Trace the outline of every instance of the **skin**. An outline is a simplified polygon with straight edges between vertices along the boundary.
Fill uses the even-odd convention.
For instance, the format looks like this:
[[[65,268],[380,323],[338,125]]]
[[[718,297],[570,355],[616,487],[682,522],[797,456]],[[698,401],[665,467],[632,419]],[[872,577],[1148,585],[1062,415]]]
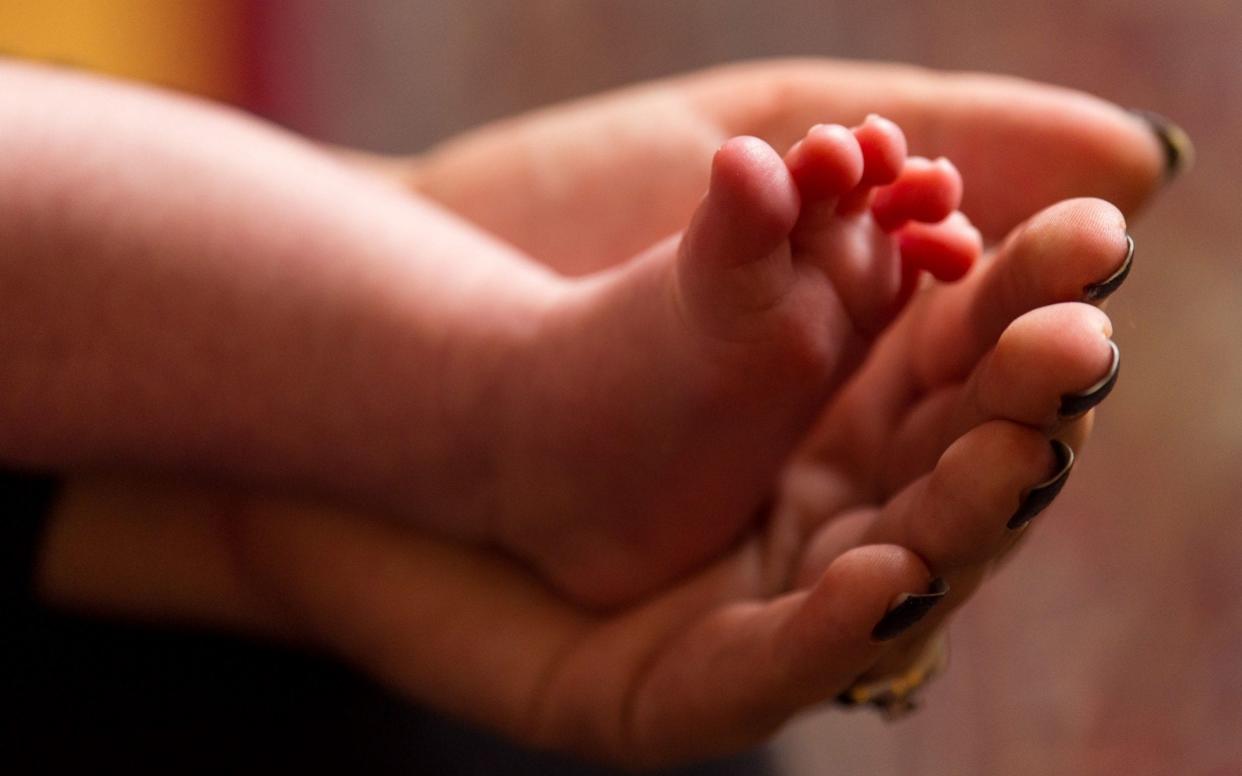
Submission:
[[[783,159],[758,138],[734,138],[714,155],[711,187],[680,241],[665,240],[634,260],[579,286],[536,345],[555,358],[556,371],[542,371],[538,358],[518,385],[536,385],[539,402],[517,434],[515,465],[505,471],[513,489],[497,524],[502,547],[516,551],[568,597],[600,608],[635,601],[701,565],[729,547],[770,496],[776,476],[828,397],[853,371],[873,340],[909,296],[911,273],[902,269],[935,256],[956,255],[968,267],[979,254],[979,235],[961,218],[947,220],[960,199],[961,179],[949,163],[906,158],[899,128],[876,118],[852,131],[838,125],[816,127]],[[917,218],[928,240],[904,255],[899,250],[905,224]],[[888,161],[881,174],[865,165],[861,138]],[[572,363],[591,364],[589,377],[562,369]],[[557,493],[556,505],[528,496]],[[611,397],[609,406],[598,406],[598,396]],[[523,501],[539,511],[526,514]]]
[[[620,269],[588,280],[561,279],[413,198],[359,176],[294,139],[210,106],[60,73],[15,67],[4,70],[11,155],[0,170],[8,200],[0,226],[13,250],[1,266],[8,389],[0,393],[0,417],[13,432],[0,441],[0,453],[30,467],[164,471],[369,506],[380,505],[422,527],[499,546],[519,555],[572,599],[603,607],[631,602],[698,568],[733,542],[771,491],[774,477],[826,397],[848,374],[867,342],[899,305],[899,236],[907,220],[966,239],[976,255],[978,238],[957,220],[933,227],[956,209],[962,186],[948,162],[908,161],[900,130],[875,118],[855,135],[841,126],[816,128],[785,161],[760,140],[737,140],[716,155],[716,181],[679,249],[667,241]],[[612,563],[583,562],[603,553]]]
[[[834,452],[830,433],[787,472],[769,520],[721,561],[647,603],[604,618],[568,605],[510,563],[471,549],[428,545],[422,538],[387,527],[357,528],[351,516],[262,507],[246,514],[238,534],[243,567],[317,637],[412,696],[500,731],[522,742],[630,764],[648,765],[728,752],[761,740],[798,710],[831,697],[859,675],[897,668],[973,590],[998,556],[1017,539],[1004,528],[1023,491],[1048,477],[1054,462],[1042,427],[1078,442],[1088,420],[1060,427],[1055,415],[1061,393],[1083,388],[1107,368],[1106,321],[1096,309],[1076,303],[1047,306],[1049,288],[1041,287],[1020,298],[986,302],[996,320],[1032,303],[1036,309],[1007,326],[995,351],[1030,368],[1065,367],[1063,382],[1041,386],[1025,415],[979,398],[967,386],[974,380],[998,380],[1014,393],[1030,390],[1020,374],[1006,378],[990,368],[1000,360],[980,353],[975,377],[943,387],[956,397],[928,420],[938,437],[955,439],[945,452],[927,463],[925,448],[889,453],[893,433],[933,406],[925,400],[897,403],[892,431],[850,439],[848,447]],[[894,642],[873,644],[869,632],[900,593],[921,592],[934,574],[948,579],[954,591],[928,619]],[[887,486],[867,473],[895,468],[912,472]],[[465,654],[480,673],[447,681]],[[1003,255],[995,270],[1015,272],[1021,261]],[[872,391],[844,392],[842,402],[860,401]],[[1050,330],[1071,332],[1045,350]],[[439,626],[451,611],[453,628]]]
[[[446,533],[477,536],[496,507],[494,441],[505,421],[499,388],[534,326],[541,307],[562,282],[527,258],[423,201],[348,169],[310,145],[240,114],[185,98],[50,69],[4,64],[0,66],[0,117],[9,140],[0,163],[0,311],[0,350],[7,354],[0,397],[0,456],[11,465],[57,470],[162,472],[349,503],[377,512],[428,515],[427,524]]]
[[[560,601],[512,562],[481,551],[437,543],[409,530],[327,510],[162,485],[78,480],[55,518],[39,583],[44,599],[64,606],[218,624],[322,644],[417,698],[534,744],[576,750],[624,762],[667,761],[736,748],[762,737],[795,710],[829,697],[860,673],[900,658],[965,600],[972,585],[1015,540],[1002,529],[1022,490],[1049,473],[1048,432],[1081,443],[1091,416],[1063,426],[1054,415],[1060,392],[1081,389],[1107,368],[1099,313],[1071,301],[1118,266],[1121,218],[1116,209],[1092,199],[1064,203],[1018,227],[1027,216],[1067,196],[1104,194],[1129,213],[1155,190],[1160,171],[1159,148],[1143,127],[1111,107],[1079,95],[1012,80],[818,62],[750,64],[648,86],[486,129],[419,160],[360,160],[360,164],[430,192],[519,246],[546,240],[544,255],[564,270],[579,269],[568,235],[598,235],[594,257],[629,255],[628,239],[645,243],[671,230],[668,220],[690,212],[704,182],[707,158],[723,137],[749,130],[777,144],[821,120],[855,121],[865,108],[896,117],[922,153],[953,151],[969,182],[966,210],[992,240],[1017,227],[996,254],[958,285],[917,298],[863,371],[825,413],[850,420],[834,435],[817,430],[783,479],[769,523],[714,566],[641,607],[604,618]],[[869,643],[869,631],[897,593],[921,591],[933,571],[955,580],[952,596],[912,632],[883,646]],[[1016,155],[1042,171],[1017,188],[995,171]],[[530,181],[535,161],[558,182],[516,202],[505,193]],[[644,162],[681,159],[654,192]],[[1027,382],[1056,363],[1069,369],[1064,385]],[[637,115],[663,110],[659,133],[639,131]],[[198,564],[140,563],[170,549]],[[635,142],[596,144],[584,129],[617,133]]]
[[[990,244],[1044,207],[1069,197],[1098,197],[1114,204],[1124,213],[1133,214],[1160,184],[1164,156],[1160,145],[1144,122],[1106,102],[1075,91],[1002,76],[939,72],[904,66],[811,59],[762,61],[720,67],[611,92],[492,124],[450,140],[417,158],[391,159],[349,154],[361,165],[419,191],[563,272],[581,273],[612,265],[684,226],[705,188],[712,155],[727,138],[744,134],[761,138],[782,153],[816,123],[858,124],[868,113],[879,113],[902,127],[914,155],[951,158],[967,182],[962,209]],[[528,193],[519,199],[508,195],[513,189]]]

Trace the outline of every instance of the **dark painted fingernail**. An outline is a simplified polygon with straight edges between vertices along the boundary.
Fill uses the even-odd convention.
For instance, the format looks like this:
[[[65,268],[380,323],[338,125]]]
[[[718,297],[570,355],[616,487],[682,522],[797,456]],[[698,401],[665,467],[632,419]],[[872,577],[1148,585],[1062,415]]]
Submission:
[[[1102,281],[1085,286],[1084,290],[1083,301],[1092,302],[1105,299],[1117,290],[1125,281],[1130,271],[1135,250],[1135,245],[1132,235],[1126,234],[1127,251],[1120,267],[1111,275]]]
[[[1007,523],[1007,528],[1011,530],[1022,528],[1049,505],[1061,491],[1075,463],[1075,456],[1072,448],[1059,440],[1054,439],[1050,442],[1056,461],[1057,470],[1051,477],[1027,490],[1021,497],[1019,506]]]
[[[1082,392],[1062,395],[1058,414],[1061,419],[1069,419],[1079,416],[1100,403],[1110,394],[1116,383],[1119,372],[1120,355],[1118,347],[1112,340],[1107,340],[1112,352],[1112,361],[1109,371],[1102,380]]]
[[[1163,149],[1165,157],[1165,180],[1169,181],[1190,169],[1194,160],[1194,146],[1187,133],[1180,127],[1165,116],[1151,111],[1132,109],[1132,113],[1145,121],[1156,136]]]
[[[871,634],[871,640],[875,642],[887,641],[897,637],[922,619],[949,592],[949,587],[943,578],[937,577],[930,582],[927,592],[922,594],[904,594],[876,625]]]

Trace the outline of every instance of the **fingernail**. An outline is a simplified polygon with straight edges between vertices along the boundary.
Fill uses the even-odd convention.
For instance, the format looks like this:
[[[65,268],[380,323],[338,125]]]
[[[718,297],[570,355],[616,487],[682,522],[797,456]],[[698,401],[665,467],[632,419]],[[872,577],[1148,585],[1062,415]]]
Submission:
[[[1072,448],[1059,440],[1054,439],[1050,442],[1057,464],[1057,470],[1051,477],[1027,490],[1021,497],[1019,506],[1007,523],[1007,529],[1016,530],[1023,527],[1046,508],[1056,497],[1062,489],[1075,463],[1075,456]]]
[[[1164,116],[1155,112],[1131,108],[1131,113],[1145,121],[1156,136],[1163,149],[1165,156],[1165,180],[1170,181],[1191,168],[1194,160],[1194,146],[1187,133],[1180,127]]]
[[[1062,395],[1058,414],[1061,419],[1069,419],[1079,416],[1100,403],[1106,398],[1115,386],[1119,371],[1120,355],[1118,347],[1112,340],[1107,340],[1108,344],[1112,351],[1112,360],[1110,368],[1105,377],[1094,385],[1081,392]]]
[[[1088,302],[1100,301],[1106,298],[1116,291],[1125,281],[1130,271],[1135,250],[1135,244],[1132,236],[1126,233],[1127,250],[1121,266],[1111,275],[1102,281],[1085,286],[1084,291],[1083,301]]]
[[[922,619],[950,590],[943,578],[937,577],[930,582],[927,593],[917,594],[903,594],[873,629],[871,636],[872,642],[884,642],[897,637]]]

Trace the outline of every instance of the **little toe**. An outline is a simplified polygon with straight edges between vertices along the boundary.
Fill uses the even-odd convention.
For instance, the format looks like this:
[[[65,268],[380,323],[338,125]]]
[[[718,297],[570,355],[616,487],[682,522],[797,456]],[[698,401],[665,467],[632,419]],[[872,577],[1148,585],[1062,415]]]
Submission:
[[[982,252],[982,238],[979,232],[961,212],[956,211],[943,221],[932,224],[915,221],[909,222],[897,232],[903,263],[908,267],[929,272],[939,281],[955,281],[964,276],[977,261]]]
[[[870,209],[878,225],[886,231],[893,231],[911,220],[932,223],[944,220],[960,206],[963,188],[961,176],[954,165],[945,158],[930,160],[920,157],[910,157],[896,181],[877,190]]]

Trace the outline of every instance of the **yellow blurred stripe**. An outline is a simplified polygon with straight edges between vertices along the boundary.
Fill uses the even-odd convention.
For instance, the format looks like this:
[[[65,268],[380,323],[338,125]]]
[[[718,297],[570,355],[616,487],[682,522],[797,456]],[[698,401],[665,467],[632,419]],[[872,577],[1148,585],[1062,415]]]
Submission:
[[[240,0],[0,0],[0,49],[6,53],[64,63],[126,77],[147,80],[221,99],[236,99],[242,92],[245,73],[244,5]]]

